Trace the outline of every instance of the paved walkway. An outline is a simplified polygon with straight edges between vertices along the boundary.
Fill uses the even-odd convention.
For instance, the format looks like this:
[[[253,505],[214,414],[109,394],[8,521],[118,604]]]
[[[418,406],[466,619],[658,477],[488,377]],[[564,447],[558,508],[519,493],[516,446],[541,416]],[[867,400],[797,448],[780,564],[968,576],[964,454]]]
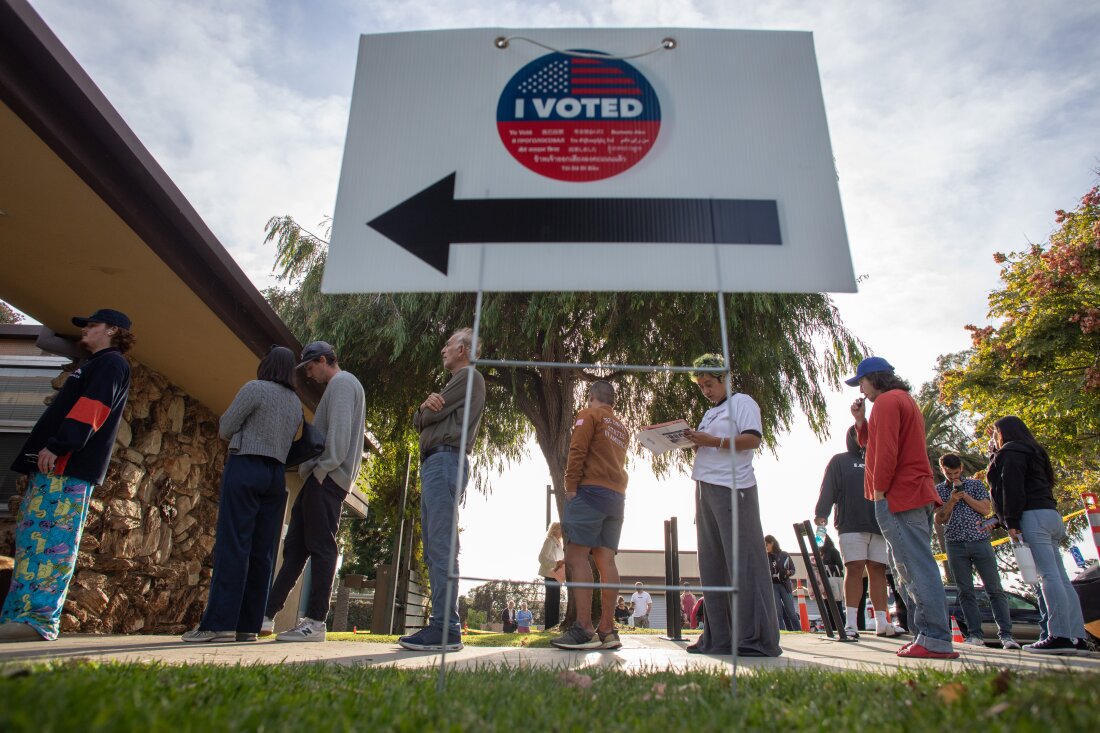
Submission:
[[[0,644],[0,665],[16,662],[68,659],[91,659],[135,662],[241,664],[274,664],[324,662],[347,665],[375,665],[412,668],[437,666],[441,657],[438,653],[410,652],[394,645],[354,641],[333,641],[322,643],[281,643],[268,640],[252,643],[184,644],[175,636],[132,635],[126,636],[64,635],[58,641]],[[1058,657],[957,645],[963,657],[955,661],[908,660],[896,657],[894,653],[903,641],[863,637],[859,642],[841,643],[813,634],[783,634],[781,642],[784,654],[774,659],[740,658],[740,669],[820,667],[888,672],[905,667],[936,667],[945,669],[986,666],[1023,671],[1071,669],[1082,672],[1100,672],[1100,655]],[[623,635],[623,648],[613,652],[568,652],[552,649],[469,647],[446,656],[455,669],[471,669],[487,665],[534,666],[553,668],[614,668],[637,672],[673,669],[728,668],[729,657],[690,655],[684,651],[684,644],[662,640],[655,636]]]

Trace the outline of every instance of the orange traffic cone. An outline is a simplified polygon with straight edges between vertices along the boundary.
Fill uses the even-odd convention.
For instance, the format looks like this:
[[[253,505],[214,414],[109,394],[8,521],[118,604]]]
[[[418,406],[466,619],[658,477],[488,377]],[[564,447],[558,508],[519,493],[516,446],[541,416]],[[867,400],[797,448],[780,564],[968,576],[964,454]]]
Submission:
[[[954,615],[951,615],[951,625],[952,639],[953,643],[963,643],[965,640]]]
[[[806,598],[807,592],[802,586],[802,581],[799,579],[795,594],[798,599],[799,612],[801,629],[804,632],[809,632],[810,628],[807,603]]]

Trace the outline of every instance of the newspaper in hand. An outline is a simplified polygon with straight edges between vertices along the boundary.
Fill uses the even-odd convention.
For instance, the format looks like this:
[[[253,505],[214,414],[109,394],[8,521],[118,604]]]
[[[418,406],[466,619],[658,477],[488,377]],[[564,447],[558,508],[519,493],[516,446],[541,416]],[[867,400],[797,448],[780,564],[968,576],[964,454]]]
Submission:
[[[636,435],[636,440],[656,455],[660,455],[670,451],[695,446],[683,433],[692,428],[683,418],[673,421],[644,427]]]

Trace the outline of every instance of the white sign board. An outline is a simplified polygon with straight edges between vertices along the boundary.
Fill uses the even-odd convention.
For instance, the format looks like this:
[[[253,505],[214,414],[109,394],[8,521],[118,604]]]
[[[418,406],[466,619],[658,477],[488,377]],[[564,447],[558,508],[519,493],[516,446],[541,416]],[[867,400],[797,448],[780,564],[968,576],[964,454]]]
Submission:
[[[807,33],[684,29],[550,30],[479,29],[362,35],[347,138],[323,288],[326,293],[421,291],[680,291],[853,292],[855,285],[811,35]]]

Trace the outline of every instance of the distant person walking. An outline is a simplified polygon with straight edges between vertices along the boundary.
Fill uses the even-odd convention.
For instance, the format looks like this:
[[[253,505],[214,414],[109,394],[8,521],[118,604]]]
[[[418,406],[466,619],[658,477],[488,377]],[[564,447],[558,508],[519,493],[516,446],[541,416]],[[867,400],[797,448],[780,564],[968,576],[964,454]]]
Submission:
[[[565,565],[561,526],[559,522],[554,522],[550,526],[539,554],[539,574],[543,577],[545,586],[544,623],[547,630],[556,627],[560,622],[561,585],[565,578]]]
[[[311,585],[305,616],[292,628],[277,635],[278,642],[325,642],[327,619],[338,554],[336,537],[343,503],[360,470],[364,446],[365,412],[365,395],[360,383],[351,373],[341,369],[334,348],[326,342],[316,340],[304,348],[297,368],[304,369],[307,378],[326,387],[315,413],[314,426],[324,435],[325,447],[321,455],[300,464],[298,471],[304,483],[293,505],[283,548],[283,562],[272,586],[262,627],[263,632],[273,630],[275,616],[282,608],[304,569],[306,561],[310,561]]]
[[[0,642],[56,640],[66,595],[75,569],[80,542],[94,488],[104,482],[130,385],[130,366],[124,354],[135,344],[130,318],[118,310],[100,309],[87,318],[74,317],[71,322],[82,330],[78,346],[91,356],[72,372],[35,424],[10,469],[28,476],[28,483],[16,520],[14,567],[10,589],[0,612]]]
[[[514,633],[518,630],[517,613],[514,600],[508,600],[505,607],[502,611],[501,615],[502,629],[503,633]]]
[[[766,535],[764,541],[769,560],[772,577],[772,586],[774,594],[780,628],[789,631],[801,631],[801,626],[799,617],[795,604],[790,579],[795,575],[795,567],[790,555],[781,549],[777,540],[772,535]]]
[[[1030,547],[1039,576],[1043,602],[1047,610],[1047,638],[1023,647],[1028,652],[1061,655],[1070,655],[1086,650],[1084,622],[1079,598],[1069,579],[1062,561],[1059,543],[1065,536],[1065,529],[1053,495],[1055,476],[1048,452],[1035,438],[1024,422],[1018,416],[1007,416],[995,421],[993,429],[993,442],[996,449],[988,470],[993,502],[999,517],[1014,541],[1023,540]]]
[[[447,651],[461,650],[457,581],[452,584],[450,598],[447,594],[450,546],[456,515],[455,507],[463,501],[470,470],[469,455],[473,449],[485,403],[485,379],[473,366],[473,331],[467,327],[454,332],[441,350],[443,368],[452,375],[441,393],[430,393],[414,414],[413,425],[419,432],[422,537],[424,557],[428,568],[432,610],[429,625],[416,633],[399,638],[399,644],[406,649],[436,651],[442,650],[444,623],[448,630]],[[470,388],[469,417],[465,444],[461,444],[468,383]],[[457,575],[459,566],[456,543],[456,555],[451,571]],[[459,478],[460,462],[462,467],[461,482]]]
[[[737,576],[738,627],[736,643],[739,655],[775,657],[780,655],[778,622],[759,510],[758,488],[752,464],[754,453],[762,442],[762,425],[759,405],[749,396],[742,393],[727,395],[724,380],[709,372],[696,372],[695,380],[704,397],[713,406],[704,414],[697,431],[685,431],[685,435],[697,446],[692,476],[696,483],[696,516],[700,581],[702,586],[726,586]],[[704,591],[706,622],[704,632],[696,643],[687,647],[688,653],[730,654],[735,640],[731,637],[731,614],[728,593]],[[738,566],[734,569],[731,519],[734,494],[738,502]],[[725,360],[717,354],[707,354],[695,360],[695,367],[723,366]]]
[[[293,388],[294,354],[289,348],[274,346],[258,365],[256,380],[245,383],[219,421],[219,435],[229,441],[229,455],[222,475],[212,581],[204,615],[196,628],[183,634],[184,642],[254,641],[260,632],[268,597],[274,558],[286,506],[285,460],[303,417],[302,406]]]
[[[857,386],[875,406],[868,420],[864,398],[855,400],[850,407],[860,444],[866,447],[865,496],[875,502],[876,519],[892,553],[896,579],[902,592],[907,594],[913,603],[907,602],[910,628],[915,634],[915,640],[898,651],[897,656],[913,658],[954,659],[960,656],[953,649],[944,588],[930,547],[933,510],[942,503],[935,490],[927,451],[923,416],[918,405],[909,393],[910,386],[896,375],[892,366],[882,357],[870,357],[860,362],[855,376],[845,382],[850,386]]]
[[[688,583],[684,583],[681,595],[680,602],[682,625],[686,628],[690,621],[690,616],[695,604],[696,598],[692,592]]]
[[[530,633],[533,622],[533,614],[529,609],[526,601],[521,601],[520,606],[516,614],[517,633],[525,634]]]
[[[633,608],[634,627],[638,628],[650,628],[650,622],[649,618],[652,608],[652,597],[648,592],[642,589],[642,583],[638,582],[635,585],[636,589],[630,598]]]

